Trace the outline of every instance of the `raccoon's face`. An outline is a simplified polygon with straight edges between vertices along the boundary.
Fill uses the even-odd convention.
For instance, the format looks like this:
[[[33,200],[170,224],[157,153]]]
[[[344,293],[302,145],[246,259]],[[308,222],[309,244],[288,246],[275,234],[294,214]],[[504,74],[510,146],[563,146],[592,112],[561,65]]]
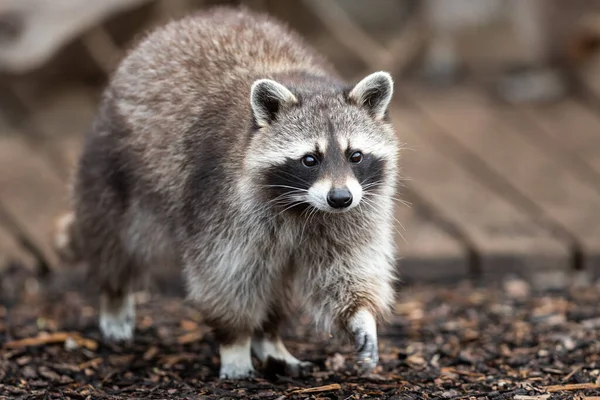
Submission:
[[[260,175],[261,189],[270,204],[285,209],[296,210],[311,207],[325,212],[336,213],[346,212],[357,207],[363,202],[372,205],[391,193],[386,192],[394,182],[397,146],[396,137],[385,116],[393,91],[392,80],[388,73],[380,72],[368,76],[347,92],[333,90],[327,93],[303,94],[300,99],[284,86],[272,80],[260,80],[253,85],[251,98],[255,121],[259,128],[254,139],[249,163],[257,169],[256,173]]]

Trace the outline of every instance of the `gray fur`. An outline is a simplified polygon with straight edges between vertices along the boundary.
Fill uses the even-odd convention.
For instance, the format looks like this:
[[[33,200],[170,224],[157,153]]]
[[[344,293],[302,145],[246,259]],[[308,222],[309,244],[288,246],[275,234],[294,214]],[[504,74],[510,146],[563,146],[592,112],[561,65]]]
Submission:
[[[355,87],[342,82],[329,65],[294,33],[268,17],[240,9],[218,8],[175,21],[149,34],[124,59],[105,92],[96,118],[86,139],[74,185],[74,217],[68,225],[73,250],[89,264],[90,274],[101,290],[105,299],[126,299],[140,276],[152,265],[177,265],[182,268],[189,294],[217,334],[228,361],[250,348],[250,336],[254,349],[272,349],[294,363],[279,341],[278,326],[294,307],[301,307],[326,328],[353,334],[359,342],[377,343],[374,331],[364,332],[371,315],[379,319],[389,314],[393,299],[394,252],[392,226],[398,143],[385,114],[393,83],[386,72],[375,75],[376,84]],[[336,162],[324,163],[315,179],[336,186],[352,183],[351,189],[360,192],[354,207],[338,214],[318,209],[298,190],[305,209],[289,209],[270,193],[264,178],[268,170],[273,176],[283,164],[296,166],[304,152],[321,145],[326,160],[336,158]],[[221,367],[221,377],[242,378],[254,372],[245,357]],[[344,161],[350,144],[372,158],[378,169],[368,170],[368,164],[350,165]],[[253,86],[275,95],[276,105],[266,104],[274,114],[263,113],[261,99],[250,95]],[[361,359],[377,360],[377,345],[359,353]],[[111,303],[112,315],[132,315],[123,300],[124,312]],[[358,170],[364,176],[362,189],[353,174]],[[128,326],[108,330],[122,337]]]

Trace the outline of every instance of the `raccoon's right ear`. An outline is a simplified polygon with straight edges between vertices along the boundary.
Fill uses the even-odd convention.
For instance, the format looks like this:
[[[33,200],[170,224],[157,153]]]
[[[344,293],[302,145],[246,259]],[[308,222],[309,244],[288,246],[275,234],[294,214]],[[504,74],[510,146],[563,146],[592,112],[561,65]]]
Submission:
[[[366,108],[376,119],[381,119],[385,117],[393,94],[394,88],[393,80],[390,74],[383,71],[370,74],[363,79],[349,92],[348,96],[354,103]]]
[[[260,127],[265,127],[271,124],[276,118],[283,104],[294,104],[298,102],[297,98],[289,89],[277,82],[269,79],[261,79],[254,82],[251,88],[251,93],[250,97],[253,114],[256,124]]]

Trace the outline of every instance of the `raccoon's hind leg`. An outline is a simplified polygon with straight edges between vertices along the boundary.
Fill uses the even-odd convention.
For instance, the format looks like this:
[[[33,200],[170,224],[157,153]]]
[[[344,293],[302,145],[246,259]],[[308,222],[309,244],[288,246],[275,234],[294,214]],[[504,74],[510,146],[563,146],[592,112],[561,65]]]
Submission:
[[[107,292],[103,292],[100,297],[100,312],[99,323],[101,331],[104,337],[109,340],[120,341],[127,341],[133,338],[135,323],[135,303],[133,295],[130,290],[118,294]]]
[[[99,321],[100,329],[104,338],[114,341],[130,341],[133,337],[135,322],[135,302],[133,294],[133,284],[139,277],[138,270],[124,253],[113,247],[111,257],[106,257],[103,264],[95,271],[90,271],[100,285],[100,300]]]
[[[128,341],[132,339],[135,325],[135,302],[133,294],[134,285],[138,282],[141,276],[141,272],[138,265],[124,248],[120,239],[113,234],[104,236],[103,240],[94,241],[101,247],[89,249],[94,251],[89,253],[97,255],[90,260],[89,279],[99,286],[100,292],[99,326],[104,339],[115,341]]]
[[[268,318],[260,329],[254,333],[252,341],[252,350],[261,363],[266,366],[276,366],[281,365],[283,368],[283,374],[295,377],[301,376],[313,369],[314,365],[309,362],[302,361],[298,359],[290,353],[283,343],[279,334],[280,327],[285,319],[283,312],[275,309],[271,311]]]
[[[110,279],[112,274],[104,272],[103,261],[93,262],[90,269],[90,273],[100,280],[102,288],[100,298],[100,329],[106,339],[118,341],[132,339],[135,320],[135,303],[130,290],[124,287],[120,287],[121,280]],[[66,262],[75,262],[80,260],[82,256],[81,251],[75,242],[75,236],[73,231],[76,227],[75,212],[63,215],[58,219],[55,240],[55,246],[62,260]],[[111,263],[119,263],[123,262],[113,255],[109,259]],[[107,250],[101,249],[100,254]],[[118,251],[112,254],[119,254]],[[118,267],[114,272],[119,271]]]

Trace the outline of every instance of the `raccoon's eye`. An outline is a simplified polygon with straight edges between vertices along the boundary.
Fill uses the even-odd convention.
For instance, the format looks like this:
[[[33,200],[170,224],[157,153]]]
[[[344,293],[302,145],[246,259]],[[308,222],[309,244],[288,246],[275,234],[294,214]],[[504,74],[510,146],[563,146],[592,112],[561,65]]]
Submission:
[[[359,151],[353,152],[349,159],[350,161],[351,162],[356,164],[360,163],[363,159],[363,154]]]
[[[310,168],[316,166],[318,162],[316,158],[312,155],[308,154],[310,155],[305,155],[302,159],[302,161],[303,165]]]

